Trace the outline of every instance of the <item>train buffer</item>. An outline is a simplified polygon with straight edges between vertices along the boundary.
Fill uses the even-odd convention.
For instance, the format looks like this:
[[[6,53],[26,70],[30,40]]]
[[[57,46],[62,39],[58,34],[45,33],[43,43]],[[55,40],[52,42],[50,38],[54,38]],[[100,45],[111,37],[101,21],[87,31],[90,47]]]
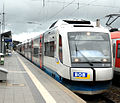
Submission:
[[[5,60],[4,67],[7,69],[6,74],[8,70],[7,79],[7,81],[5,82],[0,82],[0,103],[86,103],[85,101],[69,90],[61,84],[48,75],[39,68],[20,55],[18,53],[14,52],[11,57],[5,57]]]

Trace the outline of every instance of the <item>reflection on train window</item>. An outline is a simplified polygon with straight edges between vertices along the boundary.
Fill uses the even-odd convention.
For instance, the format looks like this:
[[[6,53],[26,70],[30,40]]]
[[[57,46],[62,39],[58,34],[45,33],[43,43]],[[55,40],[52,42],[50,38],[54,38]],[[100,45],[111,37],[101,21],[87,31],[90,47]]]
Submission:
[[[45,56],[54,57],[54,41],[50,41],[52,42],[46,42],[45,45]]]
[[[120,58],[120,44],[118,44],[118,47],[117,58]]]
[[[38,48],[34,48],[34,57],[38,57]]]
[[[113,58],[115,58],[115,54],[116,48],[115,49],[116,45],[114,42],[113,47]]]

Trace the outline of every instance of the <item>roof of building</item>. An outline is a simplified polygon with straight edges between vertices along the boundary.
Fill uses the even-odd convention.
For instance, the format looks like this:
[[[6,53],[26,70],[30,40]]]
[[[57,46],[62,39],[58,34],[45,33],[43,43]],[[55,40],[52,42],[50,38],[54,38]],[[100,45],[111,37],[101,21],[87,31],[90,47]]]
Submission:
[[[5,32],[1,34],[2,36],[6,37],[10,37],[11,35],[11,31],[7,31],[9,32]]]

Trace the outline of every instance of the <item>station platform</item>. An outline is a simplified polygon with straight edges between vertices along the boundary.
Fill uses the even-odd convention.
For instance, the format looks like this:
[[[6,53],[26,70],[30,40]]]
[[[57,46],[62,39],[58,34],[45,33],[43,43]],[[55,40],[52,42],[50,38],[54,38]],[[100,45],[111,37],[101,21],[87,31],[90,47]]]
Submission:
[[[23,57],[17,53],[15,52],[13,52],[12,56],[9,56],[5,57],[5,63],[4,65],[0,65],[0,67],[2,67],[8,70],[7,79],[7,81],[0,81],[0,103],[86,103],[86,102],[68,89],[61,84],[45,73],[39,68]]]

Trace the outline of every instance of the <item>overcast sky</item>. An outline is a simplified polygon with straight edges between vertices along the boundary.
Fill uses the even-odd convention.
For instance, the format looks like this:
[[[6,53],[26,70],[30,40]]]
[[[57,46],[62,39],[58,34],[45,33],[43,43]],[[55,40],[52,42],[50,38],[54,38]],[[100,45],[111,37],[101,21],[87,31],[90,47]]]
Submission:
[[[94,21],[98,18],[102,18],[101,21],[101,23],[104,27],[107,20],[108,19],[103,18],[105,16],[109,14],[116,13],[120,13],[120,8],[119,3],[120,5],[120,0],[0,0],[0,12],[2,12],[3,2],[5,6],[5,20],[6,30],[11,30],[13,34],[13,39],[17,40],[21,40],[19,41],[29,38],[30,38],[39,34],[42,32],[46,31],[46,30],[50,25],[53,22],[58,19],[63,19],[69,18],[74,19],[72,18],[79,19],[85,19]],[[120,23],[119,21],[120,19],[118,19],[114,24],[113,26],[116,27],[120,27]],[[31,25],[30,22],[33,22]],[[23,37],[24,39],[20,39]]]

